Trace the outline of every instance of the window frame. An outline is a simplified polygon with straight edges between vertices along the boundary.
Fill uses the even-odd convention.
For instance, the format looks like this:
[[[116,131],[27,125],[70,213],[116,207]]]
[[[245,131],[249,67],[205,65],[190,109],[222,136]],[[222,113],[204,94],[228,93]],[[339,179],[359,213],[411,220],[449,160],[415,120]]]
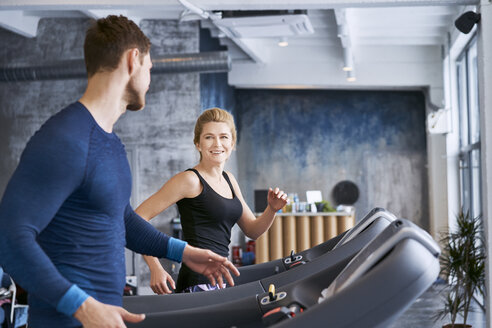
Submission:
[[[477,37],[475,34],[467,44],[456,60],[455,64],[456,74],[456,87],[458,99],[459,133],[459,152],[458,154],[459,162],[460,203],[460,207],[467,211],[474,217],[481,215],[482,211],[482,205],[481,196],[482,192],[481,179],[481,162],[480,121],[478,95],[478,76],[477,53]]]

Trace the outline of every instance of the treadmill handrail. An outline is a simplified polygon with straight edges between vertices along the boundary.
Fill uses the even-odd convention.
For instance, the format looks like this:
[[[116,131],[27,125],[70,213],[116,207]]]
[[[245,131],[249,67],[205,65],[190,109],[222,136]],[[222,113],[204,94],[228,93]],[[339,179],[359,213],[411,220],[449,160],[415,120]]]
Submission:
[[[441,251],[438,245],[427,232],[422,229],[411,222],[403,219],[396,221],[371,242],[362,249],[349,263],[345,268],[330,285],[330,286],[322,291],[319,303],[330,296],[339,292],[354,282],[366,273],[392,249],[399,243],[405,239],[413,239],[419,242],[425,247],[437,258]],[[394,232],[395,228],[398,231]]]
[[[381,217],[387,219],[390,223],[397,220],[397,217],[392,213],[388,211],[383,208],[375,208],[374,210],[367,214],[365,218],[364,218],[339,241],[334,247],[334,249],[344,244],[357,236],[361,232],[376,220],[376,219]]]

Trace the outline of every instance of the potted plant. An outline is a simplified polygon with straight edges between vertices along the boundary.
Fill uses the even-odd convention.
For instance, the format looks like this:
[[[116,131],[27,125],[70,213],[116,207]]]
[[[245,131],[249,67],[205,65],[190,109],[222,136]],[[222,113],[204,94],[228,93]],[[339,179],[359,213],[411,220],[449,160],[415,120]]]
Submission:
[[[322,200],[321,202],[317,202],[315,203],[318,212],[334,212],[337,210],[331,206],[330,202],[326,200]]]
[[[484,294],[485,276],[485,260],[486,256],[484,242],[481,216],[473,217],[467,212],[460,210],[457,216],[456,229],[455,231],[445,233],[441,241],[442,248],[441,261],[441,274],[449,284],[445,287],[444,308],[437,314],[437,318],[443,319],[450,315],[451,324],[443,326],[443,328],[472,327],[467,324],[468,315],[471,309],[472,299],[484,310],[484,306],[480,300],[477,300],[476,295],[483,299]],[[463,318],[463,323],[459,324],[455,323],[459,315]]]

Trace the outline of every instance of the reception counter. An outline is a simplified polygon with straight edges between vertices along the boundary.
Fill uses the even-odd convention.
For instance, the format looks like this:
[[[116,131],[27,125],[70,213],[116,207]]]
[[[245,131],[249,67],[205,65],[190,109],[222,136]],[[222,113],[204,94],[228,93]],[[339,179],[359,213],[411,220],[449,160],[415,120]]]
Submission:
[[[336,236],[341,233],[351,228],[355,225],[355,214],[343,212],[323,212],[321,213],[278,213],[272,225],[269,230],[256,240],[256,263],[262,263],[288,256],[292,250],[299,252],[317,245]]]

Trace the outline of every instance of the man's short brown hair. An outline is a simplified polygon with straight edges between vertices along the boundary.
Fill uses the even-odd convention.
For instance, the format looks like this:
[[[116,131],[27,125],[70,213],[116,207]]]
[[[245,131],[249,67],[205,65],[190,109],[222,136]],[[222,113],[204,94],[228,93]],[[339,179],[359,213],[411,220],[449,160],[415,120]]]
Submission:
[[[129,49],[138,48],[142,56],[148,53],[150,49],[150,41],[134,22],[123,16],[110,15],[105,18],[98,19],[88,28],[84,44],[84,55],[88,78],[98,72],[105,71],[112,71],[116,69],[124,52]]]

